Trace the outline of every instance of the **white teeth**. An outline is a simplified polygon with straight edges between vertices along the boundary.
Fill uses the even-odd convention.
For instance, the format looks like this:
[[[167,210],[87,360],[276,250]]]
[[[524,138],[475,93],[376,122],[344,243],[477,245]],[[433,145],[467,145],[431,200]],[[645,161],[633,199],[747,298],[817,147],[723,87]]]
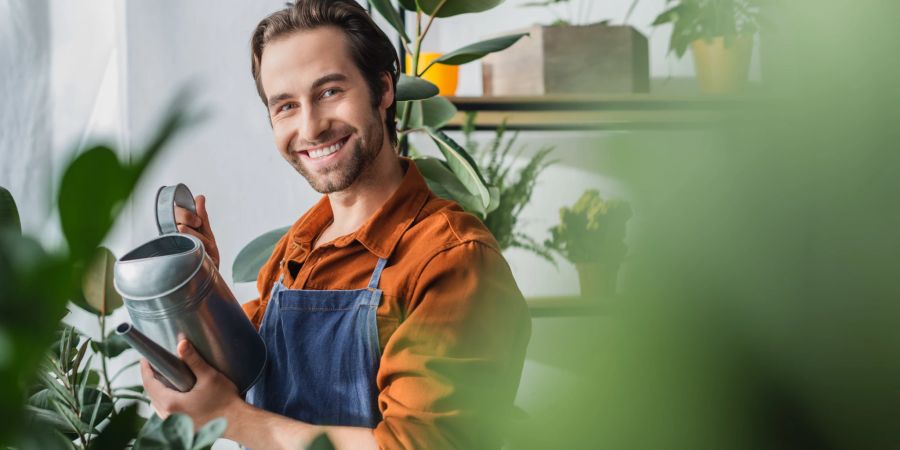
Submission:
[[[331,146],[323,149],[307,151],[310,158],[315,159],[321,158],[327,156],[336,152],[342,146],[342,142],[339,142]]]

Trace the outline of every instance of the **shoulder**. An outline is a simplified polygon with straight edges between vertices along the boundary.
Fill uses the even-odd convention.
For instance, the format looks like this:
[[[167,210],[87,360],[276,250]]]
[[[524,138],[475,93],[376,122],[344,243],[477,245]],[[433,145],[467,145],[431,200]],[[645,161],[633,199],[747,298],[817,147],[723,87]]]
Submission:
[[[477,247],[495,251],[499,255],[499,245],[494,237],[479,218],[470,213],[466,212],[455,202],[443,199],[432,194],[400,241],[399,246],[407,250],[414,250],[416,255],[415,259],[426,260],[448,249],[456,247],[473,248]]]

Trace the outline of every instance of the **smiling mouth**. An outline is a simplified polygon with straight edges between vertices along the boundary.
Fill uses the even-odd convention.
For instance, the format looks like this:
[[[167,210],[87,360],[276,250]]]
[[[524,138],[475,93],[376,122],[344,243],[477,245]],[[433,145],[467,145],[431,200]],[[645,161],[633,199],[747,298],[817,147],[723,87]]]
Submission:
[[[324,158],[335,153],[343,147],[349,139],[349,135],[345,137],[340,139],[327,147],[323,147],[312,150],[301,150],[300,153],[305,154],[310,158],[314,160]]]

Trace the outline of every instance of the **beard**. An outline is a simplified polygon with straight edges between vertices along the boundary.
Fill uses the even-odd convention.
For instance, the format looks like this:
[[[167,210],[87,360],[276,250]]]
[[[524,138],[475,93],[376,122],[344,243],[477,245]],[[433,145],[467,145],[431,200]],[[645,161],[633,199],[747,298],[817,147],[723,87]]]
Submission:
[[[289,159],[289,163],[305,178],[313,189],[322,194],[327,194],[344,190],[357,182],[372,164],[380,152],[385,134],[381,123],[373,120],[368,123],[362,133],[352,127],[348,127],[331,131],[323,135],[323,142],[329,141],[339,136],[348,136],[356,132],[357,139],[351,145],[345,144],[346,148],[339,150],[339,152],[346,152],[346,155],[341,155],[341,160],[332,165],[317,170],[313,170],[307,167],[299,155],[293,158]],[[374,111],[375,117],[380,116]]]

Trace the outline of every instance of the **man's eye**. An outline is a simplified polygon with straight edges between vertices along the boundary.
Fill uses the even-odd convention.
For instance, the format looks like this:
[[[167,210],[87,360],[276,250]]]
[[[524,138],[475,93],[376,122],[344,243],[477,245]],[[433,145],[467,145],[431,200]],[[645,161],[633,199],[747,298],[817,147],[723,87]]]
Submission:
[[[327,89],[322,93],[322,97],[325,98],[335,95],[339,90],[335,88],[329,88],[331,89]]]
[[[294,103],[287,103],[283,105],[279,108],[280,113],[282,111],[288,111],[288,110],[296,108],[297,105]]]

